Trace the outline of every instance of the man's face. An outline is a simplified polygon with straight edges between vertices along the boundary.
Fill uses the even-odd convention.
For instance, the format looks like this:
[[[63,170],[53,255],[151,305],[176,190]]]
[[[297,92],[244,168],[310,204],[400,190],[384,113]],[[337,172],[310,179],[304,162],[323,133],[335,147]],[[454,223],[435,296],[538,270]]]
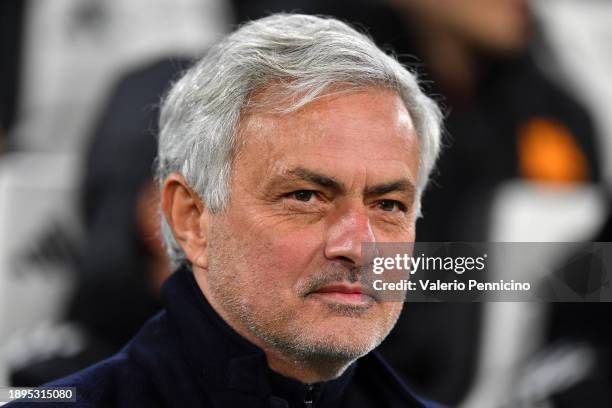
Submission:
[[[419,160],[418,142],[411,119],[400,98],[393,92],[373,88],[361,92],[325,97],[293,113],[279,114],[257,112],[246,115],[241,122],[240,139],[243,143],[235,160],[231,182],[231,199],[225,212],[211,217],[208,253],[209,263],[203,291],[227,322],[264,346],[303,359],[327,358],[354,359],[376,347],[394,326],[402,307],[401,302],[380,302],[369,296],[360,295],[359,268],[362,264],[361,242],[410,242],[414,240],[415,228],[414,206]]]

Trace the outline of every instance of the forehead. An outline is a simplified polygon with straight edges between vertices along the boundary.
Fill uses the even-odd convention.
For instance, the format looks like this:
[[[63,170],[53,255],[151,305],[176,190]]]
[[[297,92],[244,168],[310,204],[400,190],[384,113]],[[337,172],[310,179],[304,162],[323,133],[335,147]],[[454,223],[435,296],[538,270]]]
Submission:
[[[361,166],[371,174],[380,173],[393,169],[406,172],[415,179],[418,169],[418,142],[413,122],[401,98],[394,91],[376,88],[368,88],[358,91],[332,93],[316,100],[293,112],[279,113],[277,109],[259,109],[245,114],[241,120],[239,136],[241,147],[239,156],[250,156],[249,160],[265,161],[270,168],[289,167],[293,165],[321,167],[328,170],[338,170],[353,171],[348,167]]]

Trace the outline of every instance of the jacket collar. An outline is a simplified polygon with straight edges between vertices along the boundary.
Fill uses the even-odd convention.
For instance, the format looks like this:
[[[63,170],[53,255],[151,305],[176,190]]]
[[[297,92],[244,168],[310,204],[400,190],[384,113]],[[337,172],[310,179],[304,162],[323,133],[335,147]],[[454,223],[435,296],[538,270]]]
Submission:
[[[356,364],[352,364],[341,377],[332,381],[317,384],[313,387],[275,373],[268,368],[265,354],[262,350],[239,335],[222,319],[210,305],[201,291],[190,269],[184,266],[173,274],[163,286],[162,297],[171,323],[177,330],[180,343],[184,350],[189,364],[199,378],[203,378],[202,384],[211,396],[238,392],[252,397],[263,398],[282,398],[291,405],[302,404],[309,393],[317,400],[317,406],[336,406],[352,377]]]

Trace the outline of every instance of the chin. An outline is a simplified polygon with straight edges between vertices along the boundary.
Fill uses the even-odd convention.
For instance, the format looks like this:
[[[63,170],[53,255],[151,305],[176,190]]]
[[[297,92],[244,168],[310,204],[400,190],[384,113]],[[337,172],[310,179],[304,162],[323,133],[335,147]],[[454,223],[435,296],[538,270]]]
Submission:
[[[356,359],[368,353],[379,345],[391,330],[381,327],[380,322],[376,323],[365,321],[356,321],[356,319],[347,317],[330,318],[317,325],[310,326],[308,333],[304,333],[303,342],[306,347],[309,343],[312,349],[329,358],[334,358],[352,360]]]
[[[371,339],[341,338],[329,335],[324,338],[314,339],[309,339],[298,346],[301,351],[298,355],[301,359],[313,363],[320,362],[332,364],[336,366],[341,366],[348,365],[357,359],[367,354],[377,346],[377,342]]]

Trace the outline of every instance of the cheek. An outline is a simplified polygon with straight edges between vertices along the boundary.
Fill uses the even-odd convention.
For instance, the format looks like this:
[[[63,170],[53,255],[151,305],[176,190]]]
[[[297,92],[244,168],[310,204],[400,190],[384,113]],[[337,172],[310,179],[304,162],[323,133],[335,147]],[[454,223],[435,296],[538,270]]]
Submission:
[[[312,269],[312,264],[321,248],[320,243],[315,237],[321,234],[312,233],[306,228],[289,232],[285,230],[281,231],[270,224],[257,223],[241,229],[232,228],[234,236],[241,236],[245,238],[237,240],[232,250],[248,263],[242,269],[247,271],[249,275],[247,278],[269,288],[273,287],[274,292],[289,290]]]
[[[276,236],[270,236],[266,246],[263,250],[268,251],[262,254],[267,260],[270,276],[277,282],[286,282],[285,288],[294,287],[296,283],[312,272],[312,266],[316,259],[320,246],[314,238],[310,237],[309,237],[306,231],[280,237]]]

